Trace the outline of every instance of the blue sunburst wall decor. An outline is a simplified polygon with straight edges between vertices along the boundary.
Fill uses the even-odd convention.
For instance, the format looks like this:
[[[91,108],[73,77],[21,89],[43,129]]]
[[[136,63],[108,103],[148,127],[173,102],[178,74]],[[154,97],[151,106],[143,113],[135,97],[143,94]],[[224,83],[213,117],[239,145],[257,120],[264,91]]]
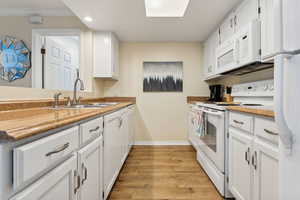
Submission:
[[[15,38],[9,36],[5,36],[5,37],[0,39],[0,78],[9,82],[15,81],[15,80],[24,78],[26,74],[31,67],[31,53],[30,51],[22,40],[18,40]]]

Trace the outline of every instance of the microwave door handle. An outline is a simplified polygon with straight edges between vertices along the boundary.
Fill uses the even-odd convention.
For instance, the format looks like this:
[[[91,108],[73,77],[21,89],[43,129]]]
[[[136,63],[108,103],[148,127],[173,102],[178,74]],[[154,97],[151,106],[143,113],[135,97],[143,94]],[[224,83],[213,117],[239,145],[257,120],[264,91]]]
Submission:
[[[234,50],[233,48],[234,54],[234,61],[237,63],[239,63],[239,39],[237,38],[234,43]]]
[[[275,57],[274,75],[274,79],[275,91],[276,91],[274,101],[275,99],[275,120],[278,126],[280,135],[280,138],[284,147],[286,151],[284,152],[288,155],[290,155],[292,150],[293,140],[293,135],[287,124],[286,119],[284,113],[284,63],[284,59],[289,59],[286,57],[291,55],[279,55]]]

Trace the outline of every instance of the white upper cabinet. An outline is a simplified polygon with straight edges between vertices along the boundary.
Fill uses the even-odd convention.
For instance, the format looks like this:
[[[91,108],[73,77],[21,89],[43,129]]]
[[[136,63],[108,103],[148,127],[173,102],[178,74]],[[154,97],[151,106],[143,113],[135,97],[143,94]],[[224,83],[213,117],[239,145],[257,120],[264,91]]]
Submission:
[[[232,37],[234,33],[235,29],[234,28],[234,12],[231,12],[225,19],[220,26],[219,30],[220,36],[220,42],[223,43],[228,39]]]
[[[260,0],[261,12],[260,18],[261,20],[261,39],[262,59],[263,61],[267,61],[273,58],[275,52],[274,45],[274,0]]]
[[[94,63],[93,61],[94,69],[94,77],[97,78],[107,78],[116,79],[117,81],[119,74],[119,42],[117,38],[114,33],[110,32],[95,32],[94,35],[93,49],[94,57]]]
[[[208,38],[204,45],[204,57],[203,59],[205,79],[208,79],[214,75],[215,75],[216,63],[216,49],[220,42],[219,33],[220,32],[216,31]]]
[[[258,20],[259,16],[259,4],[258,0],[245,0],[236,8],[235,13],[235,15],[234,20],[235,30],[238,31],[246,25],[255,20]]]
[[[219,30],[221,43],[223,43],[230,38],[232,38],[234,34],[240,30],[246,25],[253,21],[254,20],[258,20],[259,18],[259,1],[257,0],[244,0],[238,7],[231,12],[229,14],[224,20],[221,24]]]

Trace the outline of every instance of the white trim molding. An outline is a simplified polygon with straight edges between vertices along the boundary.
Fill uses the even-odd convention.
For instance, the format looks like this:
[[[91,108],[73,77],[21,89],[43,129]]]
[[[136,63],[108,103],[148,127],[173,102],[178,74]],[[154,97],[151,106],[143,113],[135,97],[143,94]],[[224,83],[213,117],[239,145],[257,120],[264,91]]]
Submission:
[[[167,146],[178,145],[187,146],[191,145],[187,140],[185,141],[137,141],[133,144],[136,145],[154,146]]]

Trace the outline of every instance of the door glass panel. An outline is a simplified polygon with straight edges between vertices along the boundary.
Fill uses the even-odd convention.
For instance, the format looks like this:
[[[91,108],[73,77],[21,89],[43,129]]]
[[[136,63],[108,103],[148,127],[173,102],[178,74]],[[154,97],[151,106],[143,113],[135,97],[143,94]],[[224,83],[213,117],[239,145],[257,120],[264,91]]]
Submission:
[[[218,68],[220,68],[230,64],[233,62],[234,62],[234,52],[232,48],[231,50],[222,55],[223,56],[218,57]]]
[[[208,120],[207,119],[206,129],[206,133],[205,135],[201,137],[201,139],[212,151],[216,152],[217,150],[217,128],[213,123]]]

